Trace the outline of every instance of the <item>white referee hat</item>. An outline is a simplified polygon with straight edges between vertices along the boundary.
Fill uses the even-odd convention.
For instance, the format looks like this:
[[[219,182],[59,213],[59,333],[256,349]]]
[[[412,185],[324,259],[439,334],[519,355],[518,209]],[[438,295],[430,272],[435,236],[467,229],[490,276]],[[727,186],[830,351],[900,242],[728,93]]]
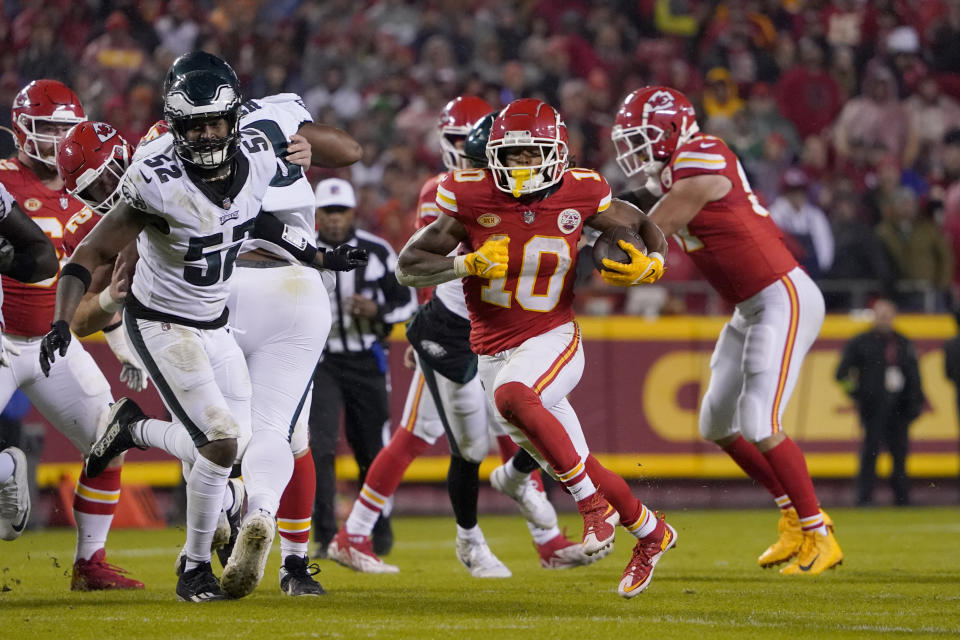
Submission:
[[[348,181],[338,178],[332,178],[323,180],[317,184],[315,191],[316,201],[316,207],[320,208],[324,207],[339,206],[350,208],[356,208],[356,199],[353,187]]]

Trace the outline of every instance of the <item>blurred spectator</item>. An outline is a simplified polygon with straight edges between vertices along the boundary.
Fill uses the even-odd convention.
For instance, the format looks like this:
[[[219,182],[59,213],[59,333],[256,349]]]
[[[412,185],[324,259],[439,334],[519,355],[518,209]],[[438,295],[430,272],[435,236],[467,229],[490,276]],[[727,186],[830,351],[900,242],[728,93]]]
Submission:
[[[20,54],[19,61],[20,74],[24,83],[40,78],[58,80],[70,86],[74,62],[67,51],[57,44],[54,27],[49,18],[39,19],[35,26],[28,47]]]
[[[937,183],[931,191],[931,199],[943,202],[944,212],[943,227],[949,239],[955,256],[960,256],[960,128],[950,130],[943,138],[943,147],[940,164],[936,178]],[[960,290],[960,264],[956,264],[953,280],[955,293]]]
[[[777,132],[771,132],[766,136],[763,146],[762,156],[756,160],[746,159],[744,165],[749,174],[749,180],[752,188],[759,196],[764,204],[770,204],[779,196],[782,174],[791,166],[793,159],[786,140],[783,135]]]
[[[778,133],[783,139],[791,156],[796,155],[800,149],[799,139],[795,127],[779,113],[770,85],[758,81],[751,89],[746,108],[735,116],[734,121],[737,138],[725,141],[732,144],[741,160],[758,160],[763,157],[767,137],[772,133]]]
[[[898,162],[893,156],[886,156],[878,165],[876,169],[874,184],[864,195],[863,200],[868,219],[873,225],[890,218],[889,211],[893,204],[897,190],[902,186],[901,179],[901,170]]]
[[[324,71],[323,84],[317,86],[302,96],[307,110],[314,114],[328,106],[332,108],[339,118],[349,121],[358,115],[363,104],[360,96],[352,87],[347,86],[343,68],[336,65],[331,65]]]
[[[900,279],[915,280],[937,293],[937,306],[943,308],[954,271],[954,255],[945,234],[932,220],[919,216],[916,196],[910,188],[900,187],[893,193],[887,218],[877,226],[876,230],[892,262],[896,275]],[[922,301],[916,297],[907,297],[904,304],[914,311],[922,308]]]
[[[835,255],[833,264],[824,277],[829,280],[878,280],[880,291],[888,291],[892,283],[892,271],[882,244],[875,232],[873,226],[863,221],[858,211],[856,195],[851,193],[839,193],[833,200],[830,211],[831,225],[835,246]],[[852,301],[849,295],[830,289],[825,295],[828,310],[850,308]]]
[[[909,425],[922,413],[925,402],[915,348],[907,337],[894,330],[893,324],[896,314],[896,306],[891,300],[880,298],[873,304],[874,325],[871,329],[852,338],[846,345],[835,376],[856,404],[864,434],[861,448],[860,467],[857,479],[857,506],[866,506],[872,504],[876,472],[876,459],[882,446],[886,446],[893,460],[893,467],[890,478],[895,504],[901,506],[909,504],[909,483],[905,465],[909,447]]]
[[[861,95],[850,100],[844,106],[834,128],[834,143],[838,154],[843,157],[850,155],[853,141],[880,141],[904,165],[911,165],[917,154],[917,139],[910,119],[897,97],[897,91],[894,77],[890,69],[881,64],[874,64],[868,69]]]
[[[125,90],[131,78],[137,73],[142,71],[146,61],[145,52],[133,38],[130,33],[130,22],[126,15],[119,11],[114,11],[107,19],[105,26],[106,32],[92,41],[85,49],[83,55],[83,64],[92,72],[99,76],[113,92],[121,92]]]
[[[793,123],[802,138],[819,133],[829,126],[842,106],[840,90],[835,79],[823,68],[824,53],[820,45],[811,38],[802,38],[799,43],[800,63],[784,73],[776,85],[776,96],[781,113]]]
[[[735,115],[744,108],[745,103],[739,96],[738,89],[731,77],[729,70],[721,67],[715,67],[708,72],[706,78],[706,84],[703,95],[703,109],[707,119],[704,127],[711,132],[716,130],[722,135],[722,130],[726,130],[732,125],[732,121]]]
[[[948,130],[960,127],[960,104],[952,98],[941,93],[939,85],[935,77],[928,75],[919,81],[916,93],[904,100],[904,106],[910,119],[918,140],[918,162],[928,170],[938,162],[942,148],[942,140]]]
[[[770,215],[779,228],[789,236],[788,246],[794,254],[800,264],[812,278],[819,279],[830,269],[834,258],[834,239],[830,225],[824,212],[810,202],[808,194],[809,180],[800,168],[790,168],[783,175],[782,195],[774,201],[770,208]]]
[[[946,14],[932,29],[931,45],[930,50],[932,67],[936,70],[944,72],[956,73],[960,72],[960,32],[960,3],[956,0],[949,0],[945,3],[947,8]]]
[[[920,43],[919,36],[914,28],[908,25],[900,25],[890,31],[887,35],[885,43],[886,51],[899,86],[899,96],[904,97],[916,89],[917,84],[926,74],[926,66],[920,58]]]
[[[161,45],[175,56],[178,56],[193,50],[201,29],[194,18],[194,11],[193,0],[171,0],[165,14],[158,18],[154,26]]]

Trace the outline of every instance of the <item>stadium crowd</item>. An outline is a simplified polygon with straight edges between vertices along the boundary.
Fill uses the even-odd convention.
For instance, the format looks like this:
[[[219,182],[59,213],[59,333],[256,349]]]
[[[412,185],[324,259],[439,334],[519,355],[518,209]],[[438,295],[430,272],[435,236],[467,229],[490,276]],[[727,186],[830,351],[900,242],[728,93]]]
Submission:
[[[19,88],[35,78],[57,78],[77,90],[89,116],[115,123],[127,139],[136,140],[160,117],[161,76],[176,56],[196,48],[214,52],[233,62],[248,96],[291,91],[300,94],[317,121],[344,128],[364,145],[363,161],[337,173],[357,187],[359,224],[400,248],[412,229],[418,187],[441,166],[435,121],[444,104],[455,95],[476,94],[497,107],[521,96],[538,97],[558,107],[566,122],[576,163],[599,169],[616,188],[625,187],[608,134],[617,104],[629,91],[647,84],[669,84],[690,96],[702,117],[702,129],[726,139],[741,158],[754,189],[786,235],[801,263],[823,288],[832,309],[863,305],[872,293],[896,290],[905,310],[945,310],[960,286],[960,169],[960,0],[730,0],[726,2],[658,0],[476,0],[468,13],[458,1],[248,0],[134,0],[74,2],[67,0],[9,0],[0,19],[0,103],[9,104]],[[685,255],[672,251],[665,280],[669,290],[698,279]],[[593,295],[581,295],[582,311],[608,311],[624,304],[597,279]],[[711,309],[690,296],[652,296],[658,311]],[[628,311],[642,311],[647,303],[626,301]],[[4,138],[0,152],[12,153],[12,140]],[[312,175],[314,182],[338,172],[319,172]]]

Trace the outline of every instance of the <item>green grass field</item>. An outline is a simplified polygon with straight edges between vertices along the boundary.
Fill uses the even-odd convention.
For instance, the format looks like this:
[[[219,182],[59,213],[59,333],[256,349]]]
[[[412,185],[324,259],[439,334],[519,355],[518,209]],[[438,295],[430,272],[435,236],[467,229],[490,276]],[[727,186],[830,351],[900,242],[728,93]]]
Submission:
[[[329,561],[321,561],[320,580],[329,593],[324,598],[289,598],[278,592],[278,543],[260,588],[246,600],[198,605],[177,602],[174,592],[173,560],[184,536],[182,530],[113,532],[107,557],[147,583],[146,591],[119,593],[71,593],[68,588],[74,541],[72,531],[29,532],[16,542],[0,544],[0,636],[3,640],[135,638],[202,638],[243,639],[328,637],[333,638],[554,638],[558,640],[605,638],[797,638],[960,637],[960,516],[955,508],[831,510],[845,554],[844,565],[817,578],[787,578],[757,567],[755,559],[775,534],[776,514],[771,511],[676,511],[667,515],[679,534],[678,547],[663,557],[648,591],[629,601],[618,597],[616,587],[633,543],[628,534],[620,535],[615,553],[593,566],[569,571],[541,570],[523,524],[519,517],[485,517],[480,520],[492,548],[515,574],[508,580],[472,580],[454,557],[454,526],[451,518],[397,518],[394,525],[397,542],[389,560],[402,568],[399,576],[358,575]],[[566,514],[561,523],[578,532],[577,515]]]

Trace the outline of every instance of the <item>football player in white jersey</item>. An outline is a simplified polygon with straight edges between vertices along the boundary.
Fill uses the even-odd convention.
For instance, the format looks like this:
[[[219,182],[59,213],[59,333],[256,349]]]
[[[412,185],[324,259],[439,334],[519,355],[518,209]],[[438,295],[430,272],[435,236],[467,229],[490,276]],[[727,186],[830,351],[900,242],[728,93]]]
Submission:
[[[190,71],[171,86],[165,96],[164,112],[173,133],[149,143],[125,174],[122,189],[124,202],[104,217],[79,247],[62,271],[54,322],[43,342],[40,362],[47,370],[58,352],[62,355],[70,341],[69,321],[90,282],[90,271],[110,260],[135,237],[139,255],[136,275],[126,300],[124,318],[127,336],[150,373],[169,410],[187,428],[199,452],[188,479],[187,545],[176,594],[188,602],[224,599],[225,595],[209,563],[211,541],[221,510],[225,487],[236,455],[238,436],[250,430],[251,387],[246,363],[233,335],[226,329],[228,285],[241,244],[256,223],[264,195],[277,170],[274,147],[260,131],[239,131],[240,88],[208,70]],[[111,409],[110,424],[146,418],[132,401],[121,400]],[[256,512],[246,523],[264,539],[273,533],[273,517]]]
[[[230,324],[248,363],[253,393],[252,447],[240,441],[250,514],[261,510],[280,516],[282,565],[280,576],[281,591],[289,595],[321,595],[324,589],[311,577],[306,559],[314,481],[305,420],[296,420],[330,325],[328,299],[321,272],[302,265],[297,256],[276,243],[257,238],[245,241],[237,262],[238,270],[230,282]],[[346,166],[360,157],[360,145],[343,131],[314,124],[296,94],[285,94],[244,102],[240,111],[240,127],[261,131],[271,140],[281,159],[263,201],[263,209],[272,213],[274,225],[283,224],[282,236],[298,246],[313,245],[314,196],[301,168],[282,155],[287,139],[300,132],[313,142],[313,164],[328,167]],[[179,424],[147,421],[126,424],[124,429],[108,429],[88,460],[88,468],[98,466],[118,452],[133,446],[157,446],[191,464],[197,458],[194,443]],[[217,550],[226,566],[222,583],[227,594],[237,598],[250,592],[260,580],[272,534],[265,544],[250,545],[247,536],[241,535],[234,563],[225,563],[230,551]],[[196,67],[217,70],[228,82],[236,82],[233,70],[223,61],[205,52],[192,52],[178,58],[167,75],[171,82]],[[227,508],[234,502],[234,490],[228,490],[224,498]],[[162,121],[152,131],[154,138],[166,132]],[[108,184],[98,191],[110,193]],[[230,512],[239,515],[239,505]],[[288,485],[291,470],[296,474]]]

